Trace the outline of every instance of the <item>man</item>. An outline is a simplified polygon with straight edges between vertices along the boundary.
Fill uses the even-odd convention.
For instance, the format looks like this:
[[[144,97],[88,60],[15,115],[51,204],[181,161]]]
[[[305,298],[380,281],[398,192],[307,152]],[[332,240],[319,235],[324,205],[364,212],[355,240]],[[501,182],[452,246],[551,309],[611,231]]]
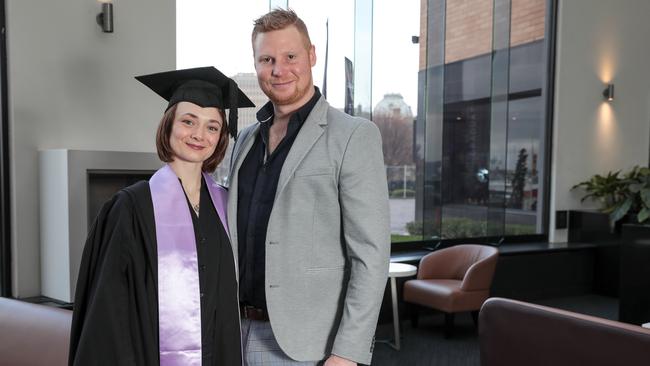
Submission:
[[[242,131],[233,152],[228,213],[232,243],[238,250],[243,346],[248,365],[283,364],[313,365],[324,359],[324,365],[354,365],[371,361],[375,328],[387,277],[390,247],[388,193],[379,131],[371,121],[349,116],[331,107],[313,84],[311,69],[317,59],[304,22],[291,10],[274,10],[255,21],[252,39],[255,66],[260,87],[271,100],[256,114],[259,122]]]

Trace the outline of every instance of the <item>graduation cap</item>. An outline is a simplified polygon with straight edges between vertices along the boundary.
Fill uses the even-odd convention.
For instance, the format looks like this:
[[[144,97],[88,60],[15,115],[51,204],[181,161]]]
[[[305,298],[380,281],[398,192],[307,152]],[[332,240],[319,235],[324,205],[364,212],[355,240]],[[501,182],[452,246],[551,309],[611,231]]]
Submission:
[[[239,89],[235,81],[226,76],[213,66],[176,70],[134,77],[169,102],[167,109],[182,101],[190,102],[203,107],[215,107],[222,110],[229,109],[228,129],[233,138],[237,138],[237,126],[238,108],[255,107],[254,103]]]

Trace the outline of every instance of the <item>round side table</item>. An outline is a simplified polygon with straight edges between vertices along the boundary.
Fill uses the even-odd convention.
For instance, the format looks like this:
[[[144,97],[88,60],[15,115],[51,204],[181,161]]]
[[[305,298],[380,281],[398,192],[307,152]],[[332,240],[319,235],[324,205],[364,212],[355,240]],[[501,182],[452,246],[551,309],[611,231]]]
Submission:
[[[391,291],[393,318],[394,332],[394,343],[388,342],[388,344],[397,350],[399,350],[401,346],[398,305],[396,278],[401,277],[409,277],[415,275],[417,272],[417,267],[413,265],[401,263],[390,263],[389,268],[389,274]]]

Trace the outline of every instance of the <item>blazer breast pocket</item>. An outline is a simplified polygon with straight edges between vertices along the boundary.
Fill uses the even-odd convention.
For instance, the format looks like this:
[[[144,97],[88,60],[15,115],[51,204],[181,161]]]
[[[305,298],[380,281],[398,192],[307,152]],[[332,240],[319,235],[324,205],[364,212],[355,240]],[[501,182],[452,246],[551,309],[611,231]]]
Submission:
[[[334,167],[315,167],[313,168],[309,167],[297,169],[294,174],[294,178],[304,177],[333,175],[334,171]]]

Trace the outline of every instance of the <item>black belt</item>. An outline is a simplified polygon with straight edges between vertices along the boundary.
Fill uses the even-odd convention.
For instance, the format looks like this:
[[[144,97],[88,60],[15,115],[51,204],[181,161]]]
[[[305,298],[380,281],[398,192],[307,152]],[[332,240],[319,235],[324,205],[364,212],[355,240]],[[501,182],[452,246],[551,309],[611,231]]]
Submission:
[[[267,311],[263,309],[257,308],[253,306],[240,304],[240,310],[241,318],[252,320],[263,321],[269,321],[269,317]]]

